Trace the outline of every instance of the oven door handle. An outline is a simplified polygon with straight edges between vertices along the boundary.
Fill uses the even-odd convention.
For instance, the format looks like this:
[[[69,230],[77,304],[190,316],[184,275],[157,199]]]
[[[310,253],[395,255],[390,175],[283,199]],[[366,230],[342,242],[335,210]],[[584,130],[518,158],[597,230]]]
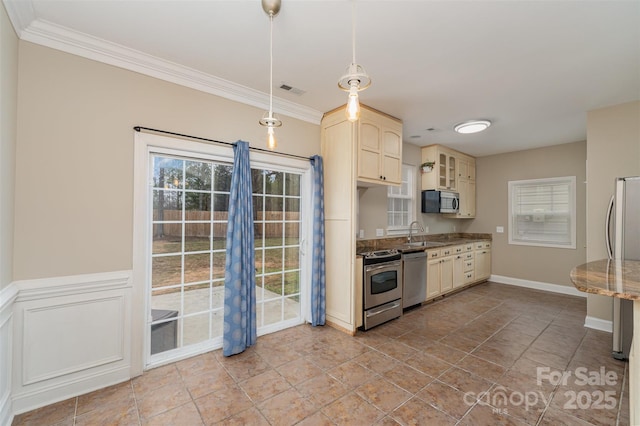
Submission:
[[[393,269],[401,266],[401,262],[399,261],[393,261],[395,262],[381,264],[377,266],[375,265],[369,265],[365,267],[366,272],[377,271],[381,269]]]
[[[369,317],[383,313],[390,310],[398,308],[401,305],[397,302],[394,302],[392,306],[384,305],[381,309],[374,311],[366,311],[366,317]]]

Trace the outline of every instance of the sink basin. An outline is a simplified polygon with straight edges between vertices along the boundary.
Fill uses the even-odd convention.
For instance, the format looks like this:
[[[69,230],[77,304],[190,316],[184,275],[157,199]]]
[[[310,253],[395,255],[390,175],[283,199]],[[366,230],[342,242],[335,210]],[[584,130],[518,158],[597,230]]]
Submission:
[[[423,247],[427,248],[434,247],[440,247],[446,245],[446,243],[442,243],[430,241],[420,241],[422,242],[417,242],[405,243],[404,246],[409,247]]]

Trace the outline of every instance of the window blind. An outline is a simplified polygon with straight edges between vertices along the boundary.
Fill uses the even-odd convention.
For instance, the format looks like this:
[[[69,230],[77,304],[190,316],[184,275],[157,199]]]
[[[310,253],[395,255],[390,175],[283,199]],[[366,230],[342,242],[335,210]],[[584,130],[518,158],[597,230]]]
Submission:
[[[509,238],[511,244],[520,244],[553,246],[569,248],[575,248],[575,177],[563,177],[557,178],[541,179],[509,182],[509,215],[510,219]]]

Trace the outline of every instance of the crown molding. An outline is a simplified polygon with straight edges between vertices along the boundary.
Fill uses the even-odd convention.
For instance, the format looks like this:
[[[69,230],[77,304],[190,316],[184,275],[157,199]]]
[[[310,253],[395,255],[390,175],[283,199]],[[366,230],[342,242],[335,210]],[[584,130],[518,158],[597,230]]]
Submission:
[[[4,5],[10,20],[18,37],[22,38],[23,31],[36,19],[34,8],[31,0],[3,0]]]
[[[125,69],[238,102],[267,110],[269,109],[269,95],[251,88],[172,62],[160,59],[139,51],[36,18],[31,0],[3,0],[12,23],[20,39],[26,41]],[[273,97],[274,110],[280,115],[287,116],[315,124],[320,124],[323,112],[279,98]]]

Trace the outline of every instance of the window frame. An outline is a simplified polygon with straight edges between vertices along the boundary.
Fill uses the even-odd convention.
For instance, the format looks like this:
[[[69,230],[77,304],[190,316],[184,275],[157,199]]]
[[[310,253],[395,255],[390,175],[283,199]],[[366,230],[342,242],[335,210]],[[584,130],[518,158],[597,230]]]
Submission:
[[[508,219],[509,223],[508,230],[508,243],[511,245],[517,245],[569,249],[576,249],[576,223],[577,219],[576,198],[576,176],[565,176],[563,177],[557,177],[508,181]],[[568,185],[568,197],[569,211],[566,213],[570,221],[568,232],[570,241],[569,243],[560,243],[549,240],[538,238],[525,239],[517,238],[516,234],[518,231],[515,220],[514,206],[515,200],[515,189],[528,186],[547,186],[551,184],[564,184]]]
[[[394,188],[399,188],[396,186],[389,186],[387,189],[387,225],[386,229],[387,235],[402,235],[407,233],[412,222],[416,220],[416,195],[417,173],[417,169],[414,165],[402,163],[402,184],[407,183],[408,186],[407,191],[409,195],[391,193]],[[389,225],[390,210],[388,204],[390,198],[405,199],[409,199],[408,212],[408,224],[405,226],[395,226]],[[405,181],[405,167],[407,171],[406,175],[411,181]]]

